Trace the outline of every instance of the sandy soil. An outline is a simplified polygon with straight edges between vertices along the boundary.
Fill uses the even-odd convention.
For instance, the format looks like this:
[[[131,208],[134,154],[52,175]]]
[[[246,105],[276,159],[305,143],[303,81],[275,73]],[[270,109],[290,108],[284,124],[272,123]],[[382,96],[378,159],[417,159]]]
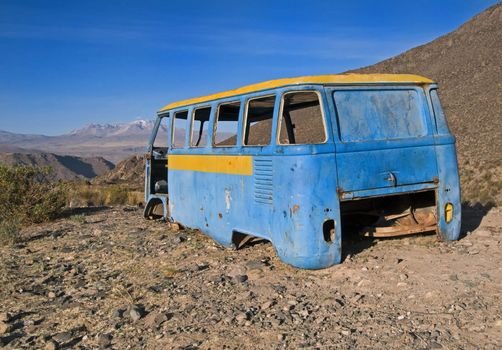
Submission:
[[[435,236],[421,236],[390,240],[345,241],[345,259],[342,264],[325,270],[309,271],[295,269],[280,262],[270,244],[266,242],[251,244],[237,251],[224,249],[200,233],[189,230],[174,232],[164,223],[144,220],[139,209],[131,208],[109,208],[26,229],[24,242],[8,247],[0,247],[0,345],[7,348],[146,349],[342,349],[353,348],[390,349],[500,349],[502,345],[502,270],[501,237],[502,217],[500,209],[466,208],[464,212],[464,239],[449,243],[437,242]]]

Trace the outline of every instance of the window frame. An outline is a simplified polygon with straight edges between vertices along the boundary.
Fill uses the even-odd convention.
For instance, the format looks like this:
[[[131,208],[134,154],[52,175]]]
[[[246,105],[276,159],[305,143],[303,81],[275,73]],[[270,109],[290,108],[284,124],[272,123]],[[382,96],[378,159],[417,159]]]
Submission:
[[[186,112],[187,116],[186,120],[188,123],[188,117],[190,110],[189,108],[185,108],[172,112],[173,117],[171,123],[171,149],[182,149],[186,148],[186,132],[187,130],[185,128],[185,134],[182,146],[180,147],[176,147],[175,144],[175,135],[176,129],[175,127],[176,115],[182,113]]]
[[[212,147],[221,148],[231,148],[238,147],[239,140],[238,135],[239,137],[239,124],[242,106],[243,104],[241,99],[236,99],[236,100],[225,102],[218,103],[216,110],[216,114],[214,120],[213,126],[213,130]],[[235,137],[236,135],[236,140],[235,145],[217,145],[216,142],[217,129],[220,107],[223,105],[229,104],[233,104],[234,103],[239,103],[239,113],[238,113],[236,122],[237,122],[236,132]]]
[[[277,93],[270,93],[268,94],[260,95],[248,98],[246,100],[242,126],[242,130],[241,143],[242,147],[266,147],[274,145],[274,141],[273,132],[274,124],[275,108],[277,101]],[[245,143],[248,115],[249,105],[252,100],[267,98],[268,97],[274,97],[274,102],[272,116],[271,121],[272,119],[270,134],[270,139],[269,144],[263,145],[249,145]]]
[[[317,145],[326,144],[329,138],[327,125],[326,124],[326,116],[324,108],[322,96],[319,90],[313,89],[306,89],[302,90],[292,90],[286,91],[281,94],[281,99],[280,104],[277,124],[276,139],[276,145],[283,146],[290,146],[313,145]],[[284,106],[284,97],[288,94],[299,93],[303,92],[312,92],[317,95],[321,111],[322,120],[324,132],[325,137],[323,142],[315,143],[304,143],[284,144],[280,142],[280,135],[282,123]]]
[[[192,148],[196,149],[203,148],[210,146],[209,137],[209,132],[208,132],[207,131],[206,140],[206,144],[203,146],[193,146],[192,144],[193,132],[193,126],[195,119],[195,115],[196,111],[201,109],[208,108],[209,108],[209,117],[207,121],[208,125],[207,129],[208,131],[210,130],[211,119],[212,105],[201,105],[203,106],[193,107],[191,115],[190,128],[189,133],[188,148]]]

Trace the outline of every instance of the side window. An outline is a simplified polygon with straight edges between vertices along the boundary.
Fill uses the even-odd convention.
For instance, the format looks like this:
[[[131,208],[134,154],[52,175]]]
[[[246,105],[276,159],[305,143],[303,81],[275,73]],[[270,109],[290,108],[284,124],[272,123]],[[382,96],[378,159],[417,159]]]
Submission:
[[[290,92],[283,95],[282,100],[282,111],[280,119],[279,143],[284,145],[293,144],[317,144],[326,142],[326,132],[319,95],[313,91],[303,91],[299,92]]]
[[[248,101],[244,134],[244,145],[251,146],[260,146],[269,145],[271,140],[272,121],[276,96],[259,97]]]
[[[214,135],[214,146],[220,147],[224,147],[235,146],[237,142],[238,122],[240,106],[240,100],[235,102],[227,103],[219,105],[218,109]]]
[[[430,95],[433,108],[437,127],[438,133],[439,134],[448,134],[450,133],[444,113],[440,102],[438,94],[437,89],[434,89],[430,91]]]
[[[159,126],[156,133],[153,146],[155,147],[153,148],[167,148],[168,146],[168,134],[170,118],[167,116],[161,118]]]
[[[191,132],[190,147],[205,147],[207,144],[209,119],[210,117],[211,107],[205,107],[201,108],[194,109],[191,127]]]
[[[187,127],[188,111],[183,111],[174,113],[173,130],[171,135],[172,137],[172,148],[183,148],[185,143],[186,129]]]

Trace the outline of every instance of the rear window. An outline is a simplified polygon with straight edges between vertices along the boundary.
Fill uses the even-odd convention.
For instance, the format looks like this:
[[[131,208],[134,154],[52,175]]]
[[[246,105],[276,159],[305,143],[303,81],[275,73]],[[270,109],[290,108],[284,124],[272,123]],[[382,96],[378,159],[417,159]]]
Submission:
[[[416,90],[411,89],[407,90],[354,90],[336,91],[334,95],[339,125],[341,141],[353,141],[395,139],[417,137],[426,135],[427,130],[421,106],[421,100]]]

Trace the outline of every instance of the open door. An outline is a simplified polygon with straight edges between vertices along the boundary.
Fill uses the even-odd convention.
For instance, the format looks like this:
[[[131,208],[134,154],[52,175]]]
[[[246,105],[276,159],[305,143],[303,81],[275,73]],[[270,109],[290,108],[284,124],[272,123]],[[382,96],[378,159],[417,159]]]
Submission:
[[[146,159],[146,195],[167,195],[168,191],[167,180],[168,182],[167,159],[169,128],[169,116],[168,116],[158,118],[151,136]]]

